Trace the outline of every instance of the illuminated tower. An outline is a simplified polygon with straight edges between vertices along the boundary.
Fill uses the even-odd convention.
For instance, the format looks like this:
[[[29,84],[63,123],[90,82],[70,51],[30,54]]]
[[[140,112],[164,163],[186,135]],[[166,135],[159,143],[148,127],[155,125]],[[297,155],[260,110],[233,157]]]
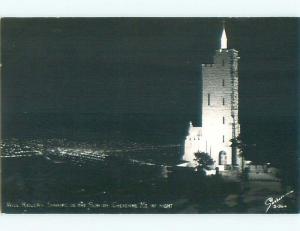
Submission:
[[[239,59],[237,50],[227,48],[227,38],[225,28],[223,27],[222,35],[220,41],[220,49],[216,50],[212,64],[202,64],[202,127],[195,127],[190,123],[189,133],[185,141],[185,151],[183,159],[187,161],[193,161],[195,152],[199,151],[208,153],[215,162],[215,164],[221,171],[227,165],[239,165],[239,162],[236,149],[231,147],[231,140],[237,137],[240,132],[240,128],[238,120],[238,62]]]

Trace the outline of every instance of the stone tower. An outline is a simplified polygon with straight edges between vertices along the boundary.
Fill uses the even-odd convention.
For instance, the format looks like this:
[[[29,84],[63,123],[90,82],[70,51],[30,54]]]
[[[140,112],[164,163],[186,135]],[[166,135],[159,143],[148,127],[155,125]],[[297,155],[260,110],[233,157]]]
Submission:
[[[205,152],[209,154],[215,162],[215,165],[221,170],[228,165],[239,165],[240,161],[238,157],[236,148],[231,147],[231,140],[237,137],[240,132],[240,126],[238,120],[238,112],[239,108],[238,97],[238,51],[227,48],[227,38],[224,26],[220,42],[220,49],[216,50],[212,64],[202,64],[202,127],[195,127],[190,123],[189,131],[185,141],[185,147],[183,159],[193,163],[194,157],[194,153],[198,151]]]

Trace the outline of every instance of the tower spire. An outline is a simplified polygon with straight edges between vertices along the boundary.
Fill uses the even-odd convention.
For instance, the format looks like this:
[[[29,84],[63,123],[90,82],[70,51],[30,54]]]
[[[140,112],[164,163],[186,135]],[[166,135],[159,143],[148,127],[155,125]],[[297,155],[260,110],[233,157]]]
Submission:
[[[223,28],[220,45],[221,45],[220,49],[227,49],[227,38],[225,28],[225,23],[223,20]]]

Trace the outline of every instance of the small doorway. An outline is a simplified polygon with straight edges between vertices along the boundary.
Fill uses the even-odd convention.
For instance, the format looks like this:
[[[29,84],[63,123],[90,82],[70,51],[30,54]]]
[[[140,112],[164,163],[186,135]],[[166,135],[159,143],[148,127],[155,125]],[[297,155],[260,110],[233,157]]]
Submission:
[[[226,152],[224,151],[220,151],[219,154],[219,165],[226,165],[227,163],[227,159]]]

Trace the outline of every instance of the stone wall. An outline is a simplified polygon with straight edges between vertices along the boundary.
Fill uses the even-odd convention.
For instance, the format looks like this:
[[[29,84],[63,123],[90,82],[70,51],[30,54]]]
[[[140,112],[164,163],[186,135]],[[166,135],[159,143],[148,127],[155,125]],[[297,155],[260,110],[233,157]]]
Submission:
[[[238,52],[232,49],[230,50],[217,50],[214,59],[214,64],[206,64],[202,65],[202,83],[203,88],[202,115],[202,121],[203,137],[205,145],[205,151],[211,154],[211,155],[217,164],[219,161],[219,155],[220,151],[226,152],[227,160],[227,164],[232,164],[232,156],[231,139],[239,135],[238,112]]]

